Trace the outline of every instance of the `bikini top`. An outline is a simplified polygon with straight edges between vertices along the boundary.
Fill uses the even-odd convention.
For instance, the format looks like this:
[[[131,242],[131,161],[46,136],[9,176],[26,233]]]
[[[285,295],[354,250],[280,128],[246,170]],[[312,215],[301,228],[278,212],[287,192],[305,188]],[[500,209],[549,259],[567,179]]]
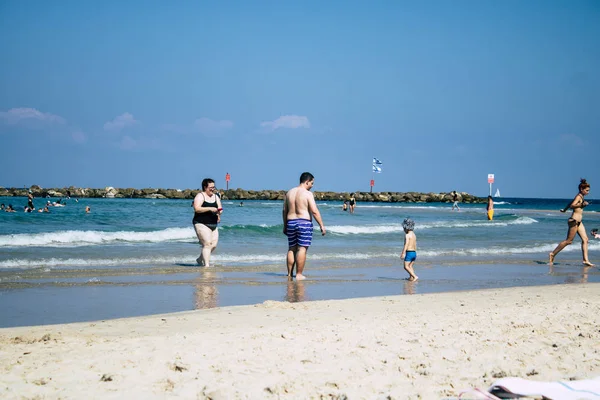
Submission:
[[[572,203],[570,208],[574,210],[574,209],[579,208],[584,208],[584,197],[580,194],[579,194],[575,197],[581,197],[581,203],[580,203],[576,205],[572,204],[576,201],[574,199],[573,203]]]

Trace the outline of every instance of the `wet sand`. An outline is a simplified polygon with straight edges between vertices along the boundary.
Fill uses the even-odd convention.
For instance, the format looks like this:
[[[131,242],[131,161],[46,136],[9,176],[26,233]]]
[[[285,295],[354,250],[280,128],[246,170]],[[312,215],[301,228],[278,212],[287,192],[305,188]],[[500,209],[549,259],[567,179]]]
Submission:
[[[145,268],[78,270],[23,271],[11,274],[20,276],[18,282],[11,282],[9,272],[0,278],[0,300],[4,306],[0,308],[0,327],[52,324],[100,320],[229,306],[258,304],[268,300],[298,302],[317,300],[344,299],[403,294],[407,295],[493,288],[591,282],[600,282],[600,269],[560,263],[552,268],[541,263],[519,264],[498,263],[491,264],[417,265],[416,271],[420,278],[416,283],[405,282],[406,272],[398,266],[361,267],[331,266],[324,268],[307,268],[307,281],[289,283],[282,268],[199,268],[195,266],[149,266]]]

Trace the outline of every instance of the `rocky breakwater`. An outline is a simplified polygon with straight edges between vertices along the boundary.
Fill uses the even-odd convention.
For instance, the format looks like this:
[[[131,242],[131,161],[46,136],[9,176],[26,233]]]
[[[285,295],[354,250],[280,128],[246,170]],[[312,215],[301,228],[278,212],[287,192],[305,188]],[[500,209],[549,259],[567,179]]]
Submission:
[[[179,189],[143,188],[145,189],[107,187],[102,189],[94,188],[77,188],[72,186],[67,188],[45,188],[35,185],[28,188],[6,188],[0,187],[0,196],[9,197],[26,197],[30,191],[36,198],[64,198],[68,197],[81,198],[141,198],[164,199],[193,199],[200,189]],[[440,202],[445,203],[452,202],[452,194],[443,192],[439,193],[397,192],[323,192],[317,191],[313,193],[317,201],[340,201],[349,200],[353,193],[357,202],[416,203]],[[286,190],[246,190],[238,188],[221,191],[222,198],[228,200],[284,200]],[[457,192],[458,198],[461,203],[485,203],[486,199],[463,192]]]

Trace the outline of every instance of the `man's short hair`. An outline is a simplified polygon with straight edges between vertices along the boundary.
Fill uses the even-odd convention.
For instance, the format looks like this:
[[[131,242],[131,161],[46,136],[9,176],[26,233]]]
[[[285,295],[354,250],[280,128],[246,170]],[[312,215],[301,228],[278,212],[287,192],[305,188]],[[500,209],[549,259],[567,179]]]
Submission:
[[[314,180],[314,176],[311,173],[307,172],[303,172],[300,177],[300,184],[305,183],[305,182]]]

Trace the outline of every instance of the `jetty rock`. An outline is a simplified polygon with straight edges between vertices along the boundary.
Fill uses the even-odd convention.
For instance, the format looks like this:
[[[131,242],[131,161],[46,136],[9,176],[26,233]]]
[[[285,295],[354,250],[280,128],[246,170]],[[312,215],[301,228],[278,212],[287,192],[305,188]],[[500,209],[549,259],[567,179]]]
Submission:
[[[65,197],[69,196],[77,198],[138,198],[161,199],[193,199],[201,189],[183,189],[144,188],[140,189],[130,188],[116,188],[109,186],[102,189],[94,188],[78,188],[73,186],[66,188],[44,188],[34,185],[29,188],[8,188],[0,187],[0,197],[26,197],[30,191],[35,197]],[[314,191],[315,200],[322,201],[340,201],[349,200],[353,195],[357,202],[412,203],[429,203],[433,202],[448,203],[453,201],[452,192],[428,193],[412,192],[346,192]],[[286,190],[248,190],[237,188],[236,189],[220,190],[219,192],[223,200],[265,200],[284,201]],[[488,200],[482,197],[478,197],[465,192],[457,192],[458,200],[462,203],[484,203]]]

